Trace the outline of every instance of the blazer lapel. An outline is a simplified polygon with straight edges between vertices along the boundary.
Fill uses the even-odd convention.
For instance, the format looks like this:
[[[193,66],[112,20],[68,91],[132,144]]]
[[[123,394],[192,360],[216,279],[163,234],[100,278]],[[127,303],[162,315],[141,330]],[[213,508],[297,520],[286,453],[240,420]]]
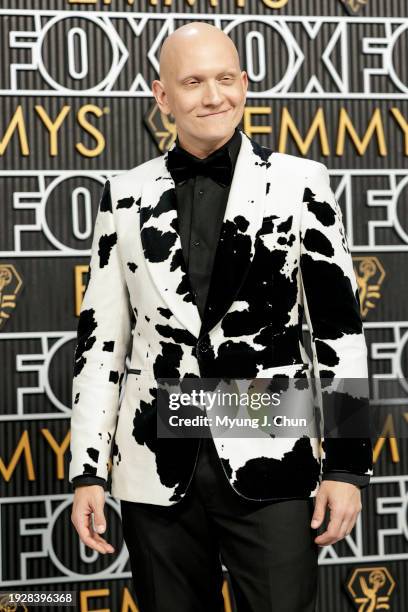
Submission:
[[[247,275],[254,256],[257,233],[262,224],[265,205],[266,189],[266,168],[271,164],[267,161],[270,152],[248,137],[241,130],[242,142],[237,159],[214,261],[213,270],[200,332],[200,337],[210,332],[227,313]]]
[[[227,312],[245,278],[254,255],[256,235],[262,224],[266,191],[266,167],[270,164],[267,160],[269,153],[241,131],[242,143],[237,159],[215,257],[213,271],[204,316],[202,321],[190,284],[182,251],[178,220],[175,184],[166,166],[168,152],[161,156],[159,169],[153,179],[146,182],[142,192],[140,206],[140,227],[141,239],[148,270],[158,291],[178,321],[197,338],[210,331]]]
[[[200,330],[201,320],[198,308],[195,302],[182,251],[178,222],[175,184],[166,164],[168,152],[159,157],[158,169],[153,177],[145,182],[142,188],[140,207],[140,230],[141,240],[147,267],[154,285],[169,308],[182,326],[197,338]],[[174,142],[169,151],[175,146]]]

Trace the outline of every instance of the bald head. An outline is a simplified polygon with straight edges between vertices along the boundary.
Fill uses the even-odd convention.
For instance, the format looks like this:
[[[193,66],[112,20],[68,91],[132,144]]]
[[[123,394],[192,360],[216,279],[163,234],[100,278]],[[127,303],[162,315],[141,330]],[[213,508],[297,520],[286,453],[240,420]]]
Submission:
[[[217,49],[217,53],[222,57],[227,57],[240,71],[240,63],[238,51],[230,37],[217,27],[204,22],[195,21],[184,25],[177,29],[165,39],[160,51],[160,80],[165,84],[175,77],[176,69],[181,59],[193,51],[201,50],[204,56],[207,48]]]
[[[243,116],[248,81],[246,72],[241,70],[238,52],[231,38],[215,26],[203,22],[193,21],[180,27],[165,39],[160,51],[160,80],[155,79],[152,83],[152,90],[163,117],[163,122],[170,133],[173,127],[172,122],[167,119],[167,115],[173,115],[175,127],[182,146],[198,157],[203,157],[229,139]]]

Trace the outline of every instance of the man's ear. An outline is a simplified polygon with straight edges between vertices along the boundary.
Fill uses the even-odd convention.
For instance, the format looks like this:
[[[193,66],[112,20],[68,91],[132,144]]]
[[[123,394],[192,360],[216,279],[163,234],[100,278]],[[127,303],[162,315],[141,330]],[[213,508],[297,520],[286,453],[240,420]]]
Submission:
[[[242,79],[246,92],[248,88],[248,76],[246,71],[242,71],[241,74]]]
[[[160,80],[153,80],[151,88],[154,96],[161,112],[165,114],[169,114],[170,110],[168,104],[166,100],[166,96],[163,84]]]

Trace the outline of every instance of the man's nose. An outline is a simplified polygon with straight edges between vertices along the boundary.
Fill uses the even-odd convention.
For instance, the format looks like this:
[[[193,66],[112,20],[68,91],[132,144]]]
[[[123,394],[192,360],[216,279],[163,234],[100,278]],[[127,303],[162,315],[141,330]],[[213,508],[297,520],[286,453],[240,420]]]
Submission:
[[[203,99],[203,103],[206,104],[216,105],[222,102],[222,97],[216,82],[208,82],[205,86],[204,94]]]

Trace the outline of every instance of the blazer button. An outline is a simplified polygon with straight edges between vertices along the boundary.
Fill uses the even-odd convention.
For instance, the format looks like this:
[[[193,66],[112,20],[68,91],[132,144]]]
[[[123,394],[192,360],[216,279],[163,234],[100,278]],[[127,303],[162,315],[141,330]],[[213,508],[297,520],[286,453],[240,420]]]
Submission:
[[[199,353],[204,353],[208,351],[209,351],[210,347],[207,341],[201,341],[198,345],[198,349]]]

